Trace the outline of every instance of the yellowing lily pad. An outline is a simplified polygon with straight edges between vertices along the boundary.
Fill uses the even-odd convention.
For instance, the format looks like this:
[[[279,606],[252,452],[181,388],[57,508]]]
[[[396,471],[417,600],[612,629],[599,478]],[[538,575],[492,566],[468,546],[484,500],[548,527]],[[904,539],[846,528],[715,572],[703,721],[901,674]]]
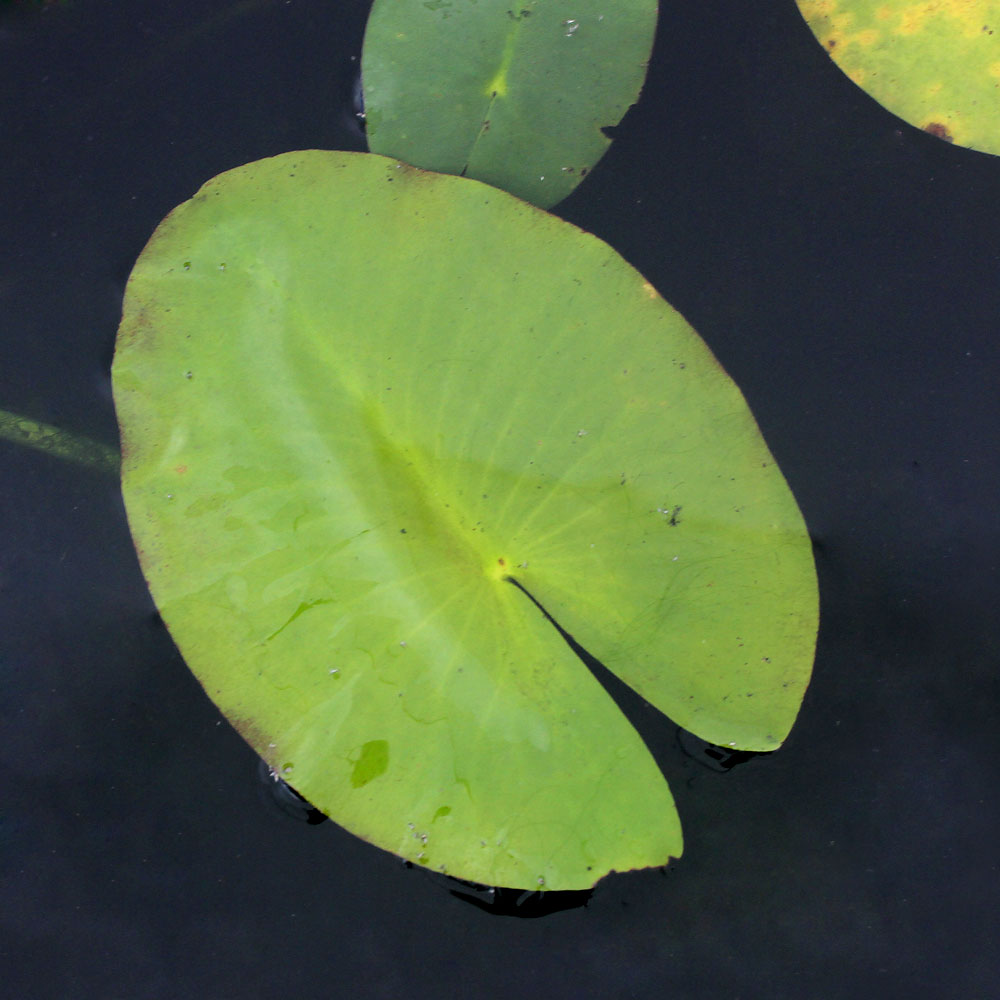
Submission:
[[[846,74],[887,109],[904,120],[944,140],[989,153],[1000,154],[1000,3],[990,0],[797,0],[798,6],[817,39]]]
[[[662,864],[682,851],[680,825],[669,790],[643,741],[529,595],[584,647],[675,721],[707,740],[756,751],[778,747],[792,725],[809,678],[817,623],[817,592],[809,540],[798,509],[738,390],[694,332],[637,272],[599,240],[499,190],[373,155],[309,151],[251,163],[215,178],[160,223],[128,282],[112,377],[123,443],[123,488],[131,530],[154,598],[185,659],[218,706],[270,765],[312,803],[359,836],[420,865],[484,884],[567,889],[589,887],[607,872]]]

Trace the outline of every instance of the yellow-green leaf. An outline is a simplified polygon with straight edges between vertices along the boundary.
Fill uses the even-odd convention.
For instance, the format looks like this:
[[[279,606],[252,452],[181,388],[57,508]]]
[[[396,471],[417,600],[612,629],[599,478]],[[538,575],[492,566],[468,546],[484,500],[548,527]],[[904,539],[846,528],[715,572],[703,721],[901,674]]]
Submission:
[[[431,174],[376,155],[310,151],[287,154],[222,173],[164,219],[145,248],[128,283],[112,376],[123,442],[123,487],[129,522],[153,596],[179,648],[211,697],[264,758],[307,799],[356,834],[419,864],[483,884],[582,889],[612,870],[659,865],[681,852],[680,827],[669,790],[645,745],[590,672],[525,591],[589,652],[677,722],[712,742],[756,750],[778,747],[793,723],[810,674],[818,599],[810,545],[799,511],[738,390],[691,328],[617,253],[597,239],[512,196],[468,179]]]
[[[1000,153],[1000,4],[994,0],[797,0],[800,10],[819,42],[847,75],[887,109],[909,123],[947,141],[994,154]]]

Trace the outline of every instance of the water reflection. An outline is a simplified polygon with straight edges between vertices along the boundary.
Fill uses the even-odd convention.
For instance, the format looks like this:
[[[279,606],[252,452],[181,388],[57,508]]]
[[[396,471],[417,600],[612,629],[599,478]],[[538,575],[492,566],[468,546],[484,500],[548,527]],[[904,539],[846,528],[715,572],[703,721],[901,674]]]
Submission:
[[[533,918],[545,916],[555,912],[586,906],[593,893],[593,889],[577,890],[552,890],[548,891],[502,887],[487,886],[420,868],[409,862],[404,862],[404,866],[420,872],[456,898],[494,915],[524,918]]]
[[[261,798],[272,812],[276,811],[287,817],[313,825],[323,823],[327,818],[320,810],[316,808],[297,792],[261,758],[258,764],[258,775]]]
[[[737,765],[756,757],[768,755],[763,752],[747,751],[716,745],[703,740],[678,726],[676,737],[678,745],[687,756],[703,766],[719,772],[727,772]]]
[[[464,880],[423,868],[408,861],[403,861],[404,867],[429,879],[456,898],[495,915],[534,918],[563,910],[586,906],[594,890],[548,891],[488,886]],[[312,825],[323,823],[328,818],[290,786],[266,761],[260,759],[258,765],[258,782],[261,799],[272,813]]]

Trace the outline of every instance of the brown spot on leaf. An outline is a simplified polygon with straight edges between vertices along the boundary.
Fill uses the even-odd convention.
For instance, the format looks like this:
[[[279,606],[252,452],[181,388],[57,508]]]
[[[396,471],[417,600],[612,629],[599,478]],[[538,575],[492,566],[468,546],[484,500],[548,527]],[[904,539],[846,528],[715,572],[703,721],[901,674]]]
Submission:
[[[397,178],[418,181],[427,181],[433,179],[440,175],[433,172],[416,167],[402,161],[395,161],[389,169],[388,181]]]
[[[275,749],[269,745],[270,741],[259,727],[255,719],[243,717],[229,719],[230,723],[250,746],[271,766],[276,766],[276,760]]]
[[[924,126],[924,130],[930,134],[949,143],[953,143],[954,139],[947,126],[942,123],[936,122],[930,122]]]

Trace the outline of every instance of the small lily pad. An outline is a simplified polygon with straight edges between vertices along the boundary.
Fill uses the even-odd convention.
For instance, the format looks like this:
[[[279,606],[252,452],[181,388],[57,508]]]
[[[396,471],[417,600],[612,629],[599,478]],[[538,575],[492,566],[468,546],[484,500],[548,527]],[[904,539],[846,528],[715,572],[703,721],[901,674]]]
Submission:
[[[366,31],[361,62],[369,148],[427,169],[477,178],[546,208],[568,196],[605,152],[611,141],[601,129],[617,125],[641,92],[655,32],[657,9],[656,0],[576,0],[572,4],[525,0],[513,6],[506,0],[374,0]]]

